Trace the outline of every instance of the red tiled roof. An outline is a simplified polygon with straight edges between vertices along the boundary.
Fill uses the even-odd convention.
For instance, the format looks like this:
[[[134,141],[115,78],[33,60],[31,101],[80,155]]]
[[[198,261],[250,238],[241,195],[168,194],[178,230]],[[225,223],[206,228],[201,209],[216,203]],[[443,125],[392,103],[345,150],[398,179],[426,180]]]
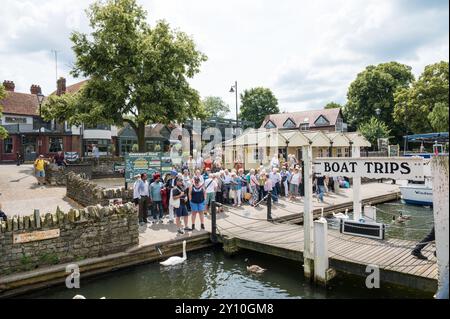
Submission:
[[[36,95],[27,93],[23,93],[7,91],[6,97],[2,100],[0,100],[0,104],[3,108],[3,113],[5,114],[30,115],[34,116],[38,115],[38,110],[39,106],[38,101]]]
[[[321,115],[326,118],[329,122],[329,126],[334,126],[338,117],[340,113],[340,108],[334,108],[332,109],[323,109],[306,111],[298,112],[287,113],[275,114],[267,115],[262,123],[261,128],[265,128],[264,127],[269,120],[274,123],[277,128],[283,128],[283,124],[290,118],[295,124],[297,128],[303,123],[309,123],[309,127],[316,127],[315,122]]]
[[[84,80],[66,87],[66,93],[74,93],[78,92],[81,88],[88,80],[87,78],[86,80]],[[49,94],[51,95],[56,94],[56,90]]]

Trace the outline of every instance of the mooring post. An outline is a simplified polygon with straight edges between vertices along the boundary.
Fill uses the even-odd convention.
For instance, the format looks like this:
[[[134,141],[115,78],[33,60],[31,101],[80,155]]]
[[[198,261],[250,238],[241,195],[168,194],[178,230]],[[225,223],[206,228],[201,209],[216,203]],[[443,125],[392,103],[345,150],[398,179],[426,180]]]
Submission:
[[[449,156],[435,156],[431,161],[431,170],[433,186],[433,209],[434,217],[435,237],[438,273],[438,291],[435,297],[445,299],[449,299],[448,290],[449,242]],[[444,292],[446,289],[446,297]]]
[[[271,191],[269,191],[267,197],[268,195],[267,200],[267,221],[272,221],[271,208],[272,210],[272,195]]]
[[[216,218],[216,214],[217,210],[216,203],[215,201],[212,201],[211,206],[211,240],[213,243],[217,243],[217,231]]]
[[[361,176],[353,177],[353,218],[355,221],[359,221],[361,217]],[[357,158],[361,157],[360,156],[360,147],[358,146],[353,146],[352,144],[352,157]]]
[[[328,280],[327,275],[329,267],[328,252],[328,240],[327,233],[328,229],[327,220],[322,217],[318,220],[314,221],[314,281],[319,284],[326,285]]]
[[[304,274],[306,278],[312,278],[313,276],[314,262],[313,258],[314,258],[313,250],[314,246],[313,233],[313,214],[312,193],[313,195],[312,186],[312,148],[311,144],[306,146],[302,146],[302,154],[304,165],[304,209],[303,216],[304,238],[304,250],[303,254],[304,270]]]

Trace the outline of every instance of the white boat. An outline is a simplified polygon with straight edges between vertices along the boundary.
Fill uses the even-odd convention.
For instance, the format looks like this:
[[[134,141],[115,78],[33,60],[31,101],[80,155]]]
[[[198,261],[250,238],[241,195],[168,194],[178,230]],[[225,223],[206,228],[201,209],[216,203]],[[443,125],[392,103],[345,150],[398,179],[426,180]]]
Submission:
[[[408,204],[427,206],[433,206],[433,192],[432,188],[431,181],[423,184],[409,183],[405,186],[400,186],[400,189],[403,201]]]

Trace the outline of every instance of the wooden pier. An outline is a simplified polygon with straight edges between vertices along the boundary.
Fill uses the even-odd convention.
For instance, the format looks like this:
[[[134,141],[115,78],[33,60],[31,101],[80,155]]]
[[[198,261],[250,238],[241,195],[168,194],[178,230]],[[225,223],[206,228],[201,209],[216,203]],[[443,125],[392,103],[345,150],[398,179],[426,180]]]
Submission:
[[[338,230],[328,229],[328,239],[329,267],[337,271],[365,277],[371,273],[366,271],[367,265],[374,265],[380,268],[380,281],[432,292],[436,292],[438,274],[436,260],[433,254],[434,247],[427,246],[423,251],[430,261],[419,260],[410,254],[416,243],[411,241],[396,239],[378,240],[342,234]],[[228,207],[224,215],[218,214],[217,220],[218,238],[224,245],[225,250],[232,253],[242,248],[303,262],[304,236],[303,226],[293,224],[302,221],[302,204],[281,199],[280,204],[272,206],[272,214],[274,218],[273,222],[266,221],[266,206],[261,206],[255,209],[247,206],[238,208]],[[381,184],[375,184],[362,185],[363,202],[373,204],[394,199],[398,196],[395,185]],[[348,196],[340,196],[333,195],[326,197],[326,201],[333,205],[314,204],[315,217],[320,217],[321,207],[324,207],[324,212],[337,212],[351,207],[352,203]]]

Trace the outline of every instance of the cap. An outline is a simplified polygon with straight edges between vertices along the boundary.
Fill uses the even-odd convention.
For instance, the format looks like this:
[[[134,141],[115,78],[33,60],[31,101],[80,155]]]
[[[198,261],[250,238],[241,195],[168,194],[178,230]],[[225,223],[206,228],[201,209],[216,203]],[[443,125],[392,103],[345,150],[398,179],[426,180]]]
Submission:
[[[176,170],[173,170],[170,172],[172,176],[177,176],[177,174],[178,174]]]

